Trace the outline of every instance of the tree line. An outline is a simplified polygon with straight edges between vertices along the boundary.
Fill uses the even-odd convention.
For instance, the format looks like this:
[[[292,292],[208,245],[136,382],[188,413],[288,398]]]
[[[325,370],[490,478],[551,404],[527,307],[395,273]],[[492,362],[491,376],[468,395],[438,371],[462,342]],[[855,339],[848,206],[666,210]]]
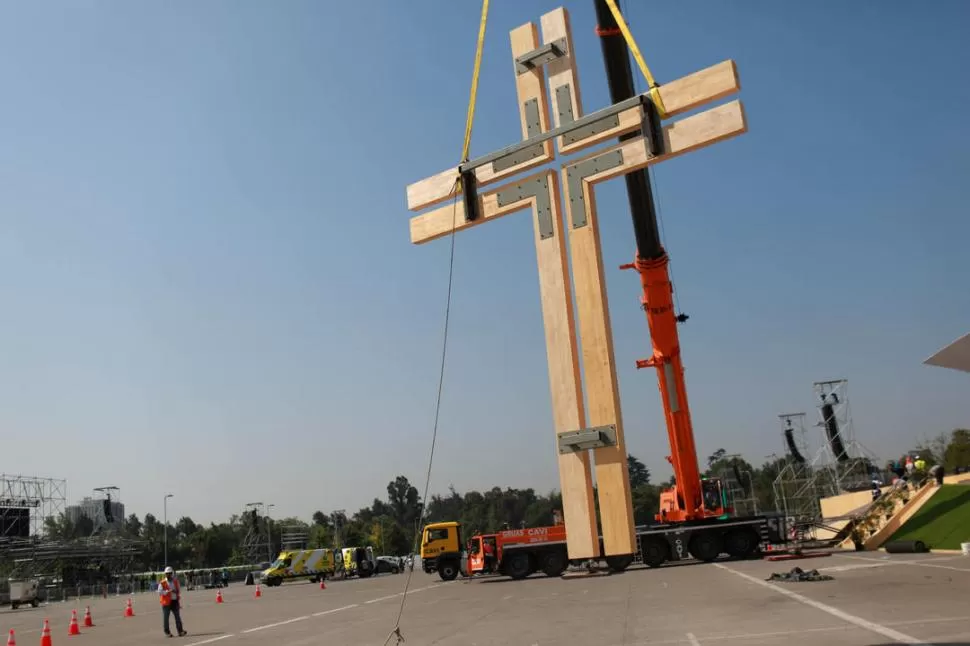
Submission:
[[[554,512],[562,509],[561,492],[539,493],[532,489],[494,487],[489,490],[460,493],[450,486],[447,493],[432,495],[424,506],[418,490],[401,474],[387,484],[385,499],[375,498],[372,503],[349,516],[344,512],[312,512],[309,522],[298,518],[260,519],[268,530],[271,556],[281,551],[284,530],[304,533],[307,548],[371,545],[377,554],[404,555],[414,552],[423,522],[460,521],[467,532],[494,532],[504,528],[551,525]],[[184,516],[168,528],[168,561],[180,569],[205,568],[249,564],[251,560],[245,549],[245,537],[252,526],[245,513],[239,513],[220,523],[199,524]],[[775,510],[774,481],[789,462],[789,457],[772,458],[757,468],[738,455],[719,449],[707,457],[703,476],[731,480],[744,497],[746,504],[755,505],[759,511]],[[164,560],[164,525],[151,513],[141,519],[133,513],[122,522],[119,536],[138,541],[139,551],[132,565],[133,571],[158,570]],[[661,490],[672,485],[672,479],[654,484],[650,470],[635,456],[628,456],[635,523],[639,525],[651,524],[658,509]],[[917,449],[930,466],[941,463],[948,473],[970,465],[970,430],[958,429],[917,445]],[[47,537],[66,540],[90,536],[94,528],[91,520],[83,517],[75,524],[64,515],[46,521]]]

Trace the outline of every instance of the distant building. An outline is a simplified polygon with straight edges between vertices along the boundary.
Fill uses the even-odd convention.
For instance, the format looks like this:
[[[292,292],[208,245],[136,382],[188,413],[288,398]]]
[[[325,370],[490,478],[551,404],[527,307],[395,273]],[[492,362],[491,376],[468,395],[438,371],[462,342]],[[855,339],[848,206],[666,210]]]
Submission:
[[[123,502],[104,499],[97,499],[86,497],[77,504],[65,507],[65,517],[75,524],[83,517],[89,518],[93,522],[95,530],[106,528],[116,528],[121,526],[125,517],[125,510]]]

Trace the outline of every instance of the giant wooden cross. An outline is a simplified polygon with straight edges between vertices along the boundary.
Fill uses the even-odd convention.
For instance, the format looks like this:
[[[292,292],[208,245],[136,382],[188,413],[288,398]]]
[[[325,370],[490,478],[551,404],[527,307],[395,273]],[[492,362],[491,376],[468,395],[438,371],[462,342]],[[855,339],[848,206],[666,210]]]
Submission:
[[[660,114],[646,92],[583,117],[568,11],[560,8],[541,16],[542,45],[534,22],[523,25],[510,32],[523,141],[407,186],[408,210],[419,212],[453,197],[454,202],[412,217],[410,224],[411,242],[418,245],[526,208],[532,211],[552,404],[569,558],[623,557],[637,552],[632,505],[595,199],[594,185],[746,132],[746,119],[738,99],[668,124],[661,122],[737,92],[740,88],[736,66],[729,60],[659,87]],[[640,135],[563,163],[559,172],[548,168],[479,194],[477,189],[554,161],[553,138],[561,155],[566,156],[637,130]],[[560,198],[560,172],[564,186],[567,232],[572,261],[572,282],[568,265]],[[602,532],[601,552],[594,505],[590,449],[593,455]],[[583,378],[580,374],[578,347],[582,348]],[[462,177],[460,194],[456,178]]]

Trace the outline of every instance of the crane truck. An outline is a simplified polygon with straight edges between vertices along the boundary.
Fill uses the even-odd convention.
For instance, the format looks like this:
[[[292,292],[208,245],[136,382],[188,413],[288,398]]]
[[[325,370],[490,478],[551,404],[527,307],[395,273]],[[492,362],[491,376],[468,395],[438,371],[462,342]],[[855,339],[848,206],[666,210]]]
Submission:
[[[687,395],[678,330],[678,325],[687,321],[688,316],[675,311],[668,255],[661,241],[649,176],[645,169],[625,176],[636,247],[635,261],[620,268],[634,270],[639,274],[642,292],[641,302],[646,315],[653,352],[649,358],[637,361],[637,368],[652,368],[656,370],[670,448],[669,460],[673,469],[675,484],[661,493],[656,525],[636,529],[639,552],[644,563],[655,567],[667,560],[678,560],[688,554],[702,561],[712,561],[724,552],[738,559],[753,554],[762,542],[783,542],[786,535],[783,518],[766,516],[737,517],[724,505],[720,480],[701,479]],[[595,0],[595,10],[611,100],[615,103],[631,98],[635,93],[628,48],[606,0]],[[641,135],[651,140],[653,150],[661,148],[660,118],[653,103],[646,101],[647,115]],[[611,556],[606,560],[615,569],[623,569],[633,558]],[[639,136],[641,132],[632,132],[619,139]]]

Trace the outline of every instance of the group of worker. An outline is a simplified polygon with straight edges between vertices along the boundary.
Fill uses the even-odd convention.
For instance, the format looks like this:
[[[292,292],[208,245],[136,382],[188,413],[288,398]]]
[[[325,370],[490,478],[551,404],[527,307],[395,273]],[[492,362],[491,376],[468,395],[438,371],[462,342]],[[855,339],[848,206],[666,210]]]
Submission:
[[[918,454],[908,454],[895,461],[889,461],[886,468],[893,475],[892,484],[896,486],[906,486],[908,482],[917,483],[927,475],[933,478],[937,485],[942,485],[944,480],[944,467],[940,464],[935,464],[927,470],[927,461]],[[881,492],[882,480],[874,475],[872,485],[872,493],[873,499],[879,498]]]

